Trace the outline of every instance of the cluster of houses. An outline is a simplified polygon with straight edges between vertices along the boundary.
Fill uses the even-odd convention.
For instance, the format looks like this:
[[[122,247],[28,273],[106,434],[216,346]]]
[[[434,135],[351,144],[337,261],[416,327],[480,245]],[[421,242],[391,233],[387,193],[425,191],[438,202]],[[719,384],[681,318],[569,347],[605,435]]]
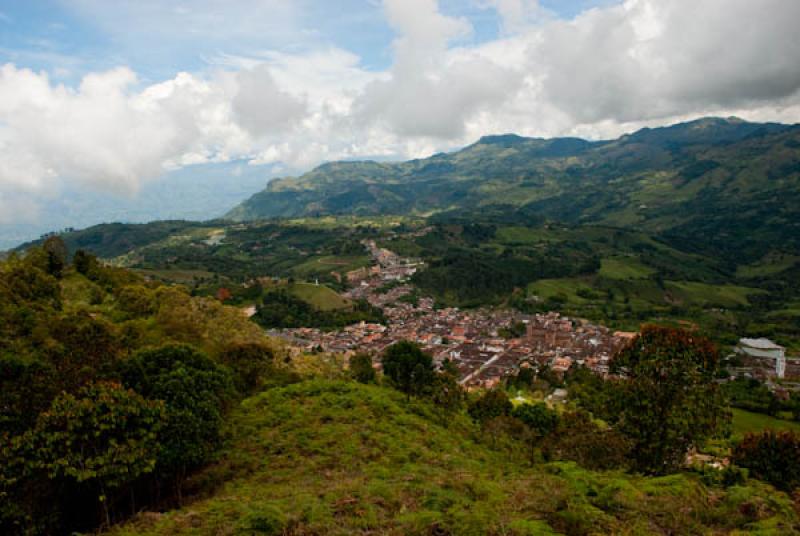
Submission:
[[[401,257],[388,249],[379,247],[374,240],[365,240],[363,243],[376,263],[369,268],[364,267],[348,272],[346,276],[348,283],[357,287],[364,285],[368,287],[370,282],[381,284],[394,281],[402,281],[412,276],[423,264],[423,262]]]
[[[422,266],[421,262],[400,256],[368,239],[363,242],[375,262],[373,266],[346,273],[351,288],[344,295],[351,299],[364,299],[384,312],[386,324],[360,323],[335,331],[306,328],[285,329],[272,333],[285,339],[297,351],[318,351],[352,355],[361,351],[377,356],[389,346],[401,340],[415,341],[433,356],[437,365],[449,359],[458,368],[461,383],[467,387],[491,387],[525,367],[549,367],[556,375],[562,375],[574,365],[583,366],[603,376],[609,375],[609,362],[637,333],[611,330],[584,320],[571,319],[553,311],[545,314],[525,315],[514,311],[493,309],[463,310],[456,308],[437,308],[431,298],[415,296],[415,289],[406,281]],[[727,361],[728,369],[735,376],[751,377],[770,383],[777,381],[800,380],[800,358],[787,358],[785,348],[767,339],[742,338]]]
[[[556,374],[562,374],[575,364],[585,366],[600,374],[607,375],[610,358],[636,334],[611,331],[583,320],[576,321],[555,313],[528,315],[506,310],[483,309],[466,311],[455,308],[436,308],[431,298],[403,299],[413,295],[414,288],[402,282],[418,268],[419,263],[398,256],[368,240],[365,244],[376,261],[375,266],[347,275],[353,286],[345,295],[352,299],[364,299],[383,310],[387,324],[360,323],[332,332],[311,328],[287,329],[272,333],[285,339],[299,351],[321,351],[352,355],[358,352],[366,352],[377,356],[387,347],[401,340],[417,341],[439,364],[448,359],[459,369],[461,383],[468,387],[491,387],[524,367],[550,367]]]

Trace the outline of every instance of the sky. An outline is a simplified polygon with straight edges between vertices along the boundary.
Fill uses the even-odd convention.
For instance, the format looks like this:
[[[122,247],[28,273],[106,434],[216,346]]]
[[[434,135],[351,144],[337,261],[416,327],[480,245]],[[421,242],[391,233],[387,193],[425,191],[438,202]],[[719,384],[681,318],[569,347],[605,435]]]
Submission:
[[[591,139],[612,138],[642,127],[668,124],[706,115],[736,116],[755,121],[800,122],[800,2],[793,0],[0,0],[0,246],[56,226],[81,226],[109,219],[138,221],[165,217],[196,217],[200,205],[209,218],[224,213],[231,201],[260,189],[272,176],[301,173],[323,162],[341,159],[408,159],[459,148],[485,135],[511,132],[529,136],[578,136]]]

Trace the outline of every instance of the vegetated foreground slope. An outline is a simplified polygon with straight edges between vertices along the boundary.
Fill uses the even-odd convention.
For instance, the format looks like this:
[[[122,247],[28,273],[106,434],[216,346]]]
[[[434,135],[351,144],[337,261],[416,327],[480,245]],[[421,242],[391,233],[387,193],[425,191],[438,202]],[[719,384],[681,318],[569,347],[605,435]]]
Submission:
[[[770,250],[763,245],[779,243],[796,250],[800,244],[800,127],[772,124],[754,124],[735,119],[708,118],[664,128],[645,129],[613,141],[593,142],[570,138],[532,139],[511,135],[487,137],[460,151],[402,163],[342,162],[325,164],[300,177],[272,181],[267,188],[235,208],[227,216],[235,220],[339,214],[401,214],[430,215],[435,213],[488,211],[500,207],[501,212],[515,212],[529,223],[543,218],[572,223],[594,223],[633,228],[684,239],[716,249],[718,254],[757,258]]]
[[[476,534],[683,534],[751,531],[786,535],[798,530],[798,521],[789,497],[755,481],[725,489],[704,486],[696,476],[682,474],[658,478],[637,477],[618,472],[590,472],[572,463],[546,463],[531,467],[503,443],[481,433],[465,416],[446,415],[424,401],[406,402],[402,394],[386,388],[333,380],[313,380],[270,390],[244,401],[231,420],[229,444],[219,462],[195,478],[195,485],[206,490],[198,499],[180,510],[159,514],[144,514],[111,532],[118,534]]]

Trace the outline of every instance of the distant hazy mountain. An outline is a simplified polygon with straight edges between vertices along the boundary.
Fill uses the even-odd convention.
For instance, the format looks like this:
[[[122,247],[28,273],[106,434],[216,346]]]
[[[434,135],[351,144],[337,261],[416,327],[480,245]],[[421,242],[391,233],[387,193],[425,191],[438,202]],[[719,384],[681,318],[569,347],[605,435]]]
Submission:
[[[575,138],[533,139],[513,135],[489,136],[457,152],[402,163],[354,162],[327,163],[300,177],[273,180],[266,188],[229,212],[227,217],[236,220],[340,214],[485,214],[491,212],[511,212],[522,218],[545,218],[574,223],[590,223],[643,229],[649,232],[677,236],[720,245],[723,254],[735,254],[740,248],[757,255],[760,243],[781,241],[783,246],[800,250],[800,125],[758,124],[735,119],[706,118],[664,128],[644,129],[612,141],[591,142]]]
[[[55,198],[45,202],[39,222],[27,224],[0,224],[0,251],[36,238],[46,232],[61,230],[66,227],[82,228],[105,222],[146,222],[165,219],[205,220],[221,216],[234,204],[240,202],[257,189],[264,187],[272,175],[267,166],[248,166],[246,162],[231,162],[226,163],[190,166],[170,173],[158,180],[147,184],[137,196],[128,198],[86,189],[75,189],[63,192]]]

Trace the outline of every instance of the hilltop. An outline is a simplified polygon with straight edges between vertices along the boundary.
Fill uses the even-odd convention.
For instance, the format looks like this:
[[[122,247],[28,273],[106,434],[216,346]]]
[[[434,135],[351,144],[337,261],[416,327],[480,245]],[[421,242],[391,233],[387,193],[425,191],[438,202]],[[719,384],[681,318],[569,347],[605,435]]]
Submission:
[[[756,481],[726,489],[704,485],[698,475],[687,473],[655,478],[630,475],[620,471],[590,471],[568,461],[532,465],[501,436],[494,440],[462,415],[445,415],[427,401],[405,402],[403,395],[390,389],[342,381],[317,379],[264,392],[243,402],[232,417],[229,429],[231,439],[219,462],[194,478],[200,498],[183,508],[163,514],[146,514],[112,533],[118,535],[209,534],[222,532],[237,534],[507,534],[522,535],[567,534],[716,533],[740,530],[790,533],[796,529],[796,516],[787,497]]]

